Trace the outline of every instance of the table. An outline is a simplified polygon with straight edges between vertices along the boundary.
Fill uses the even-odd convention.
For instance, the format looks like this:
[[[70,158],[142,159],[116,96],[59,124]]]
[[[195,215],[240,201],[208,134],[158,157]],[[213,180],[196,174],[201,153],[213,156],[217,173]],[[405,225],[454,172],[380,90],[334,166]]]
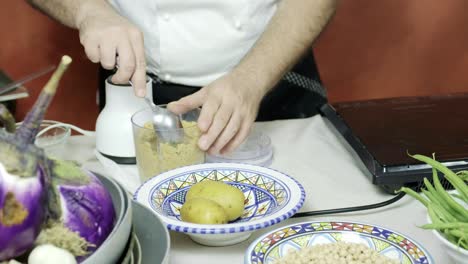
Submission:
[[[255,128],[261,130],[271,138],[275,152],[274,160],[271,167],[288,174],[297,179],[305,187],[307,198],[301,211],[319,210],[377,203],[393,197],[371,183],[368,173],[355,154],[341,138],[328,121],[319,116],[315,116],[310,118],[256,123]],[[406,196],[399,201],[389,206],[377,209],[352,213],[322,216],[289,219],[271,227],[254,232],[248,240],[232,246],[222,247],[208,247],[196,244],[188,236],[181,233],[171,232],[171,248],[170,263],[176,264],[189,263],[218,264],[236,264],[243,263],[244,252],[250,244],[259,236],[270,230],[289,224],[305,221],[351,221],[367,223],[389,228],[404,234],[420,243],[434,258],[435,263],[450,264],[446,253],[442,250],[441,245],[431,232],[417,227],[426,223],[426,208],[410,197]],[[78,160],[87,168],[105,174],[101,165],[95,158],[93,152],[95,142],[93,137],[73,136],[67,143],[66,148],[67,158]]]

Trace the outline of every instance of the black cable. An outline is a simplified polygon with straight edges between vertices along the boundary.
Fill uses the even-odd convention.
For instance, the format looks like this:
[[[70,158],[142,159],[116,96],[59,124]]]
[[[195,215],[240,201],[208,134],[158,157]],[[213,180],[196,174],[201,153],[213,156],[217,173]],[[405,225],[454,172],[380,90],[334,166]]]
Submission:
[[[347,207],[345,208],[331,209],[315,211],[301,212],[294,215],[290,218],[295,218],[311,216],[322,215],[331,214],[335,214],[351,212],[366,210],[373,209],[389,205],[396,202],[402,198],[407,194],[403,192],[400,192],[399,194],[391,199],[379,203],[361,206]]]

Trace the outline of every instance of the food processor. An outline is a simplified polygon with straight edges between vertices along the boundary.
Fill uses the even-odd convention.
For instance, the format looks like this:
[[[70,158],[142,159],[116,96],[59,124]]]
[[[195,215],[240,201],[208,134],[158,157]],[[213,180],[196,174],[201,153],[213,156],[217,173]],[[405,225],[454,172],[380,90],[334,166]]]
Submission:
[[[116,84],[111,81],[112,76],[109,76],[105,82],[106,103],[99,115],[96,122],[96,148],[102,155],[120,164],[136,164],[135,150],[132,129],[131,116],[137,111],[147,107],[144,99],[136,96],[131,84]],[[147,97],[152,98],[152,81],[147,77],[146,88]]]

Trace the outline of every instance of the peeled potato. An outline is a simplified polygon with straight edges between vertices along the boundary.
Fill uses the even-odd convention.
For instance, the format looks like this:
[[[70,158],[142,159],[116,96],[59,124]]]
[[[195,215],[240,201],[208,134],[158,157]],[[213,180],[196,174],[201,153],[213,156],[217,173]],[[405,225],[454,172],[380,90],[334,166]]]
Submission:
[[[226,212],[228,216],[229,221],[235,220],[241,216],[244,210],[244,200],[245,200],[243,192],[237,188],[228,184],[219,181],[205,180],[194,185],[190,188],[186,195],[186,201],[199,197],[205,198],[214,201],[223,207]]]
[[[182,221],[201,224],[223,224],[227,223],[228,219],[227,213],[225,211],[220,205],[213,201],[205,198],[197,197],[185,202],[181,208],[180,212]]]

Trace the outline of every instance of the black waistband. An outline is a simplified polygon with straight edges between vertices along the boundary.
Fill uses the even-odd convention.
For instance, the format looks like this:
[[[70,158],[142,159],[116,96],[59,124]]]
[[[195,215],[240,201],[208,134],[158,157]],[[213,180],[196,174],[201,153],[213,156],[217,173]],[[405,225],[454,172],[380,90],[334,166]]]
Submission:
[[[327,102],[325,89],[322,87],[318,71],[314,58],[312,54],[307,54],[291,71],[287,73],[279,83],[265,97],[260,108],[259,116],[258,120],[264,120],[290,118],[309,116],[315,113],[316,106]],[[151,73],[147,73],[153,80],[153,98],[156,104],[166,104],[192,94],[200,89],[200,87],[189,86],[180,84],[171,83],[163,80]],[[104,82],[105,78],[113,72],[100,69],[99,105],[101,110],[105,103],[105,91]]]
[[[312,54],[303,58],[292,70],[283,76],[282,81],[287,83],[290,85],[302,88],[316,94],[325,99],[327,98],[326,91],[322,86],[316,64]],[[153,80],[153,98],[156,104],[166,104],[179,98],[189,95],[199,90],[201,87],[190,86],[168,82],[163,80],[153,73],[147,73]],[[281,81],[278,86],[282,85]]]

